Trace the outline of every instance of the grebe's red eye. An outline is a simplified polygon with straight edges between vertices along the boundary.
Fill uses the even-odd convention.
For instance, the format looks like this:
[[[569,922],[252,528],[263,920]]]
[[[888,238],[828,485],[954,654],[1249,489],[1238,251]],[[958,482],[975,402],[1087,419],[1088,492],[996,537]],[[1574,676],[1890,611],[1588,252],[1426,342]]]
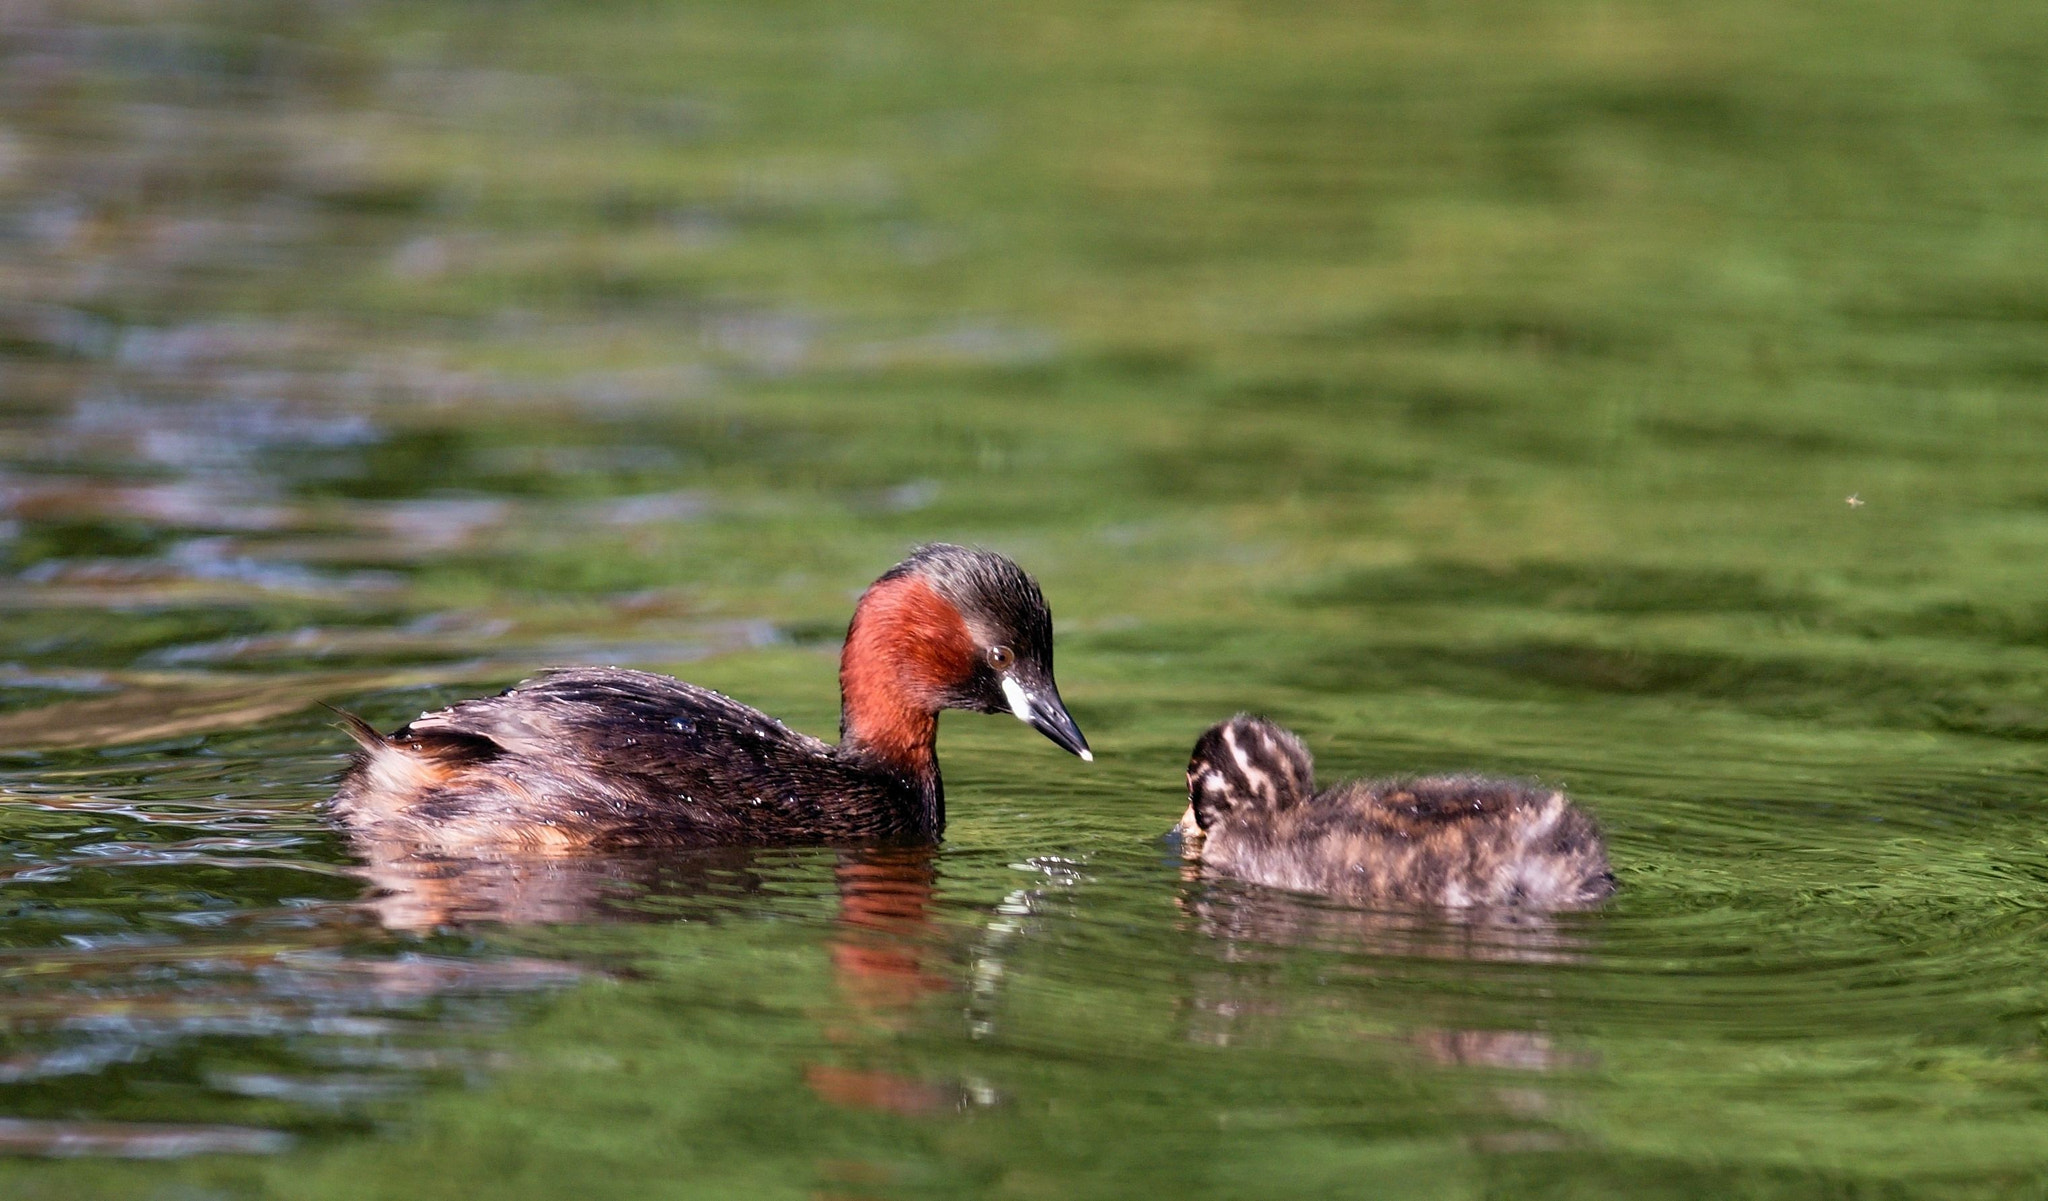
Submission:
[[[994,646],[987,651],[987,659],[992,668],[998,671],[1006,670],[1015,662],[1015,656],[1012,650],[1006,646]]]

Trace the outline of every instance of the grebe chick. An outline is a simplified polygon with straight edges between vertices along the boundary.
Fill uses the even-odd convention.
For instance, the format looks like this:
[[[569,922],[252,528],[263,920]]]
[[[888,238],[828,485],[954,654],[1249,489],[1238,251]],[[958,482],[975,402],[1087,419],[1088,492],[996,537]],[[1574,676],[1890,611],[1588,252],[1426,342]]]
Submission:
[[[1295,734],[1263,718],[1242,714],[1207,730],[1195,745],[1187,771],[1190,805],[1181,822],[1185,853],[1211,872],[1281,889],[1324,894],[1370,906],[1397,907],[1561,909],[1593,905],[1614,893],[1615,883],[1597,826],[1559,791],[1522,782],[1467,775],[1343,782],[1317,792],[1312,756]]]
[[[360,748],[333,801],[333,811],[362,839],[396,839],[438,852],[481,847],[535,848],[935,840],[944,826],[943,794],[936,754],[938,713],[945,708],[1011,713],[1084,760],[1093,757],[1053,681],[1052,620],[1037,584],[1008,558],[988,552],[935,543],[920,548],[869,586],[856,605],[841,657],[841,741],[835,746],[789,729],[761,712],[715,692],[663,675],[620,669],[567,669],[536,676],[495,697],[468,700],[421,716],[386,737],[353,717],[348,729]]]

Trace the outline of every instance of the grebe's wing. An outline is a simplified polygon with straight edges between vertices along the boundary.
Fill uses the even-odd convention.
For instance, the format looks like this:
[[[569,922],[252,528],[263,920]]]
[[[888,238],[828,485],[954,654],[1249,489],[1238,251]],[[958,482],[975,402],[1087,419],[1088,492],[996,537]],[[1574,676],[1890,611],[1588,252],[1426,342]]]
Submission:
[[[719,693],[665,675],[624,669],[581,668],[551,671],[525,681],[497,696],[466,700],[420,717],[392,737],[399,740],[412,733],[483,739],[508,753],[576,759],[598,768],[624,772],[663,772],[710,756],[728,758],[727,771],[744,772],[750,759],[755,765],[797,753],[826,754],[830,750],[824,742],[792,730],[762,712]]]

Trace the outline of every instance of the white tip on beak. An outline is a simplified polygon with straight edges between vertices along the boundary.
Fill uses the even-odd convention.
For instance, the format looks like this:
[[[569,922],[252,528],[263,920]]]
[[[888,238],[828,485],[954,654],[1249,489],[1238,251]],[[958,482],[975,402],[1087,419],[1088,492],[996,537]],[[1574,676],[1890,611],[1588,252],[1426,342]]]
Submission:
[[[1008,676],[1002,676],[999,681],[1001,690],[1011,712],[1021,721],[1042,733],[1058,746],[1089,762],[1093,761],[1093,754],[1087,747],[1085,739],[1053,692],[1050,700],[1035,699],[1024,686]]]
[[[1020,685],[1012,678],[1005,676],[1000,681],[1002,691],[1013,713],[1020,721],[1031,722],[1031,710],[1028,696]]]

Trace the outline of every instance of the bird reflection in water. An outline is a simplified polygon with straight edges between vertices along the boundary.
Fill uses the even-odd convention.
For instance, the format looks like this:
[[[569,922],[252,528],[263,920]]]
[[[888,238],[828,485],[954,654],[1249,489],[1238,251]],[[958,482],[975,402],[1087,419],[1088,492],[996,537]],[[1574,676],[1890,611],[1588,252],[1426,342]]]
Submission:
[[[1196,973],[1187,1003],[1185,1037],[1217,1047],[1259,1041],[1284,1027],[1290,1007],[1301,1004],[1299,980],[1286,978],[1285,964],[1294,951],[1305,950],[1342,955],[1359,977],[1393,974],[1401,961],[1485,965],[1541,965],[1577,962],[1587,955],[1587,939],[1565,920],[1524,910],[1373,911],[1209,877],[1196,864],[1183,868],[1183,886],[1176,900],[1186,927],[1213,940],[1213,953],[1226,967]],[[1447,1025],[1414,1025],[1388,1038],[1393,1051],[1434,1068],[1546,1073],[1590,1068],[1594,1064],[1590,1053],[1559,1046],[1546,1031],[1531,1029],[1486,1029]],[[1494,1100],[1516,1118],[1539,1118],[1551,1109],[1548,1098],[1539,1089],[1494,1089]],[[1338,1004],[1354,1004],[1355,992]]]
[[[423,934],[446,928],[480,925],[568,925],[607,921],[652,921],[676,917],[695,901],[707,907],[760,893],[773,866],[760,851],[727,847],[681,852],[526,852],[495,848],[462,855],[393,838],[356,835],[351,843],[364,862],[360,870],[371,889],[363,904],[387,930]]]
[[[1311,947],[1389,958],[1416,958],[1531,964],[1576,962],[1584,957],[1588,943],[1578,931],[1555,916],[1525,909],[1375,910],[1352,907],[1333,900],[1265,888],[1211,875],[1199,864],[1182,867],[1183,888],[1175,901],[1192,928],[1218,941],[1225,959],[1268,957],[1276,948]]]
[[[534,925],[657,921],[734,911],[734,902],[788,886],[791,870],[814,860],[815,851],[721,847],[702,850],[452,856],[393,841],[356,838],[373,892],[364,902],[387,928],[415,933],[475,924]],[[946,960],[934,935],[935,850],[930,847],[872,847],[832,852],[837,911],[824,944],[831,965],[833,996],[814,1011],[825,1049],[801,1070],[812,1094],[842,1108],[912,1117],[939,1116],[993,1100],[993,1090],[972,1083],[924,1078],[891,1061],[896,1037],[914,1024],[927,1000],[956,990],[956,982],[930,965]],[[873,1186],[886,1167],[835,1160],[819,1164],[820,1176],[834,1188]]]
[[[826,1101],[849,1108],[921,1116],[956,1110],[971,1102],[973,1091],[956,1084],[925,1080],[876,1063],[876,1052],[885,1052],[890,1040],[910,1026],[924,999],[954,990],[953,981],[928,969],[927,960],[933,949],[931,912],[934,896],[935,870],[931,848],[903,848],[840,856],[834,870],[840,905],[830,946],[839,1005],[822,1019],[825,1036],[849,1062],[806,1064],[804,1078],[814,1093]]]

